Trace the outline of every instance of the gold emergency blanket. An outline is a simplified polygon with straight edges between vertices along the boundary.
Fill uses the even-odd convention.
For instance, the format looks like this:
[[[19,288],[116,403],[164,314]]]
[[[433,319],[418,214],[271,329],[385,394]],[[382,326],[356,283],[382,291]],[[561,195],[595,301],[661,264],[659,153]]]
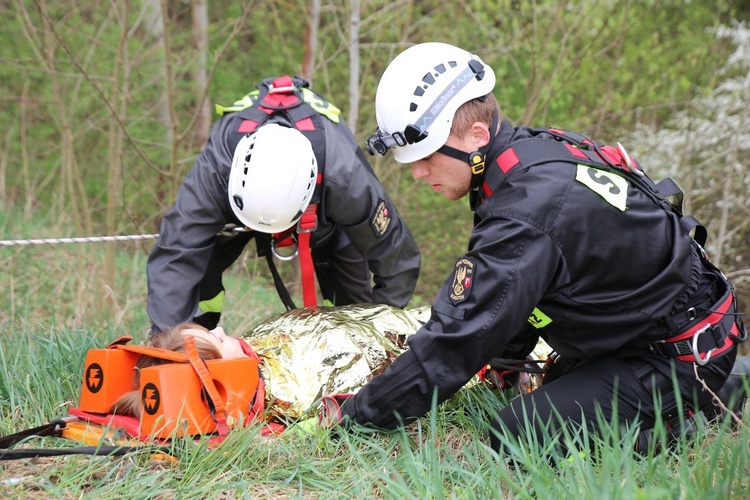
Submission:
[[[360,304],[340,307],[314,307],[292,310],[270,318],[254,328],[243,338],[262,359],[261,369],[266,383],[266,413],[269,418],[294,419],[310,416],[318,409],[312,406],[324,395],[355,392],[374,376],[380,373],[400,354],[409,347],[404,343],[408,336],[416,332],[429,317],[430,307],[405,310],[385,305]]]

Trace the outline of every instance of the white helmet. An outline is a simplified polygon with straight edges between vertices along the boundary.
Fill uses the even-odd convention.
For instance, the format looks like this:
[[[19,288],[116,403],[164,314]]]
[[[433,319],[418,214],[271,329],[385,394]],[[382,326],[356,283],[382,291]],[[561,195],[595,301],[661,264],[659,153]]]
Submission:
[[[243,224],[254,230],[266,233],[277,233],[292,227],[299,219],[309,204],[315,187],[317,174],[317,162],[310,141],[296,129],[275,124],[262,125],[254,134],[244,136],[239,142],[235,150],[228,185],[229,204],[237,217]]]
[[[379,130],[367,140],[367,149],[370,154],[383,154],[393,146],[395,160],[400,163],[410,163],[430,155],[444,145],[449,136],[455,112],[465,102],[489,94],[493,89],[496,81],[494,71],[477,56],[467,51],[445,43],[431,42],[415,45],[402,52],[389,64],[381,78],[376,92],[376,116]]]

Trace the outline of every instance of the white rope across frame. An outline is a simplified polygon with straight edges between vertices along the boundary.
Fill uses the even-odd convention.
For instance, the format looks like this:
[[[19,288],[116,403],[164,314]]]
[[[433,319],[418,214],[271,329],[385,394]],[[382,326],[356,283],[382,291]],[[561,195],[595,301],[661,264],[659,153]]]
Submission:
[[[103,242],[124,241],[145,240],[158,238],[159,234],[148,234],[144,235],[101,236],[85,237],[56,238],[40,239],[10,240],[0,240],[0,247],[7,246],[25,246],[34,245],[76,243],[90,243]],[[239,226],[229,223],[217,234],[222,235],[227,235],[251,231],[248,227]]]
[[[111,242],[114,241],[129,241],[155,239],[160,235],[157,234],[149,234],[145,235],[102,236],[86,237],[36,239],[16,240],[0,240],[0,246],[20,246],[53,244],[82,243]]]

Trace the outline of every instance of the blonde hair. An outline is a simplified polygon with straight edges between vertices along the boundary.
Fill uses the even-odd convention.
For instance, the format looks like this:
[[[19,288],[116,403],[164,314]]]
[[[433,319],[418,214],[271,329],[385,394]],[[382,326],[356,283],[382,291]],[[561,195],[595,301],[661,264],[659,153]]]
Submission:
[[[126,393],[117,400],[111,409],[109,413],[140,418],[142,414],[140,388],[140,371],[145,368],[170,363],[171,361],[141,354],[134,367],[133,384],[134,390]],[[194,323],[181,323],[155,336],[152,340],[151,346],[177,352],[185,352],[184,338],[181,332],[190,329],[208,330],[202,326]],[[195,344],[200,357],[205,360],[217,359],[221,358],[221,354],[215,346],[200,338],[195,338]]]
[[[456,136],[461,136],[467,133],[472,124],[476,122],[483,122],[489,127],[491,126],[494,113],[498,113],[498,124],[503,120],[502,112],[496,99],[492,93],[489,93],[484,100],[477,98],[468,101],[460,106],[455,113],[450,134]]]

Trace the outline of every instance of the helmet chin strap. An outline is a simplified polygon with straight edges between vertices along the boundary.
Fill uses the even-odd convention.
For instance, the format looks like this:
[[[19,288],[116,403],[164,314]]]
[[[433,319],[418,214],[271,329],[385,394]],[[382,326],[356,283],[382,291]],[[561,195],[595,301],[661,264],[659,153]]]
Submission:
[[[490,137],[488,143],[477,150],[472,152],[466,152],[447,145],[442,146],[436,151],[440,153],[467,163],[470,168],[472,173],[470,189],[475,189],[479,186],[485,167],[485,158],[494,138],[498,123],[498,116],[496,112],[493,116],[492,123],[489,130]]]

